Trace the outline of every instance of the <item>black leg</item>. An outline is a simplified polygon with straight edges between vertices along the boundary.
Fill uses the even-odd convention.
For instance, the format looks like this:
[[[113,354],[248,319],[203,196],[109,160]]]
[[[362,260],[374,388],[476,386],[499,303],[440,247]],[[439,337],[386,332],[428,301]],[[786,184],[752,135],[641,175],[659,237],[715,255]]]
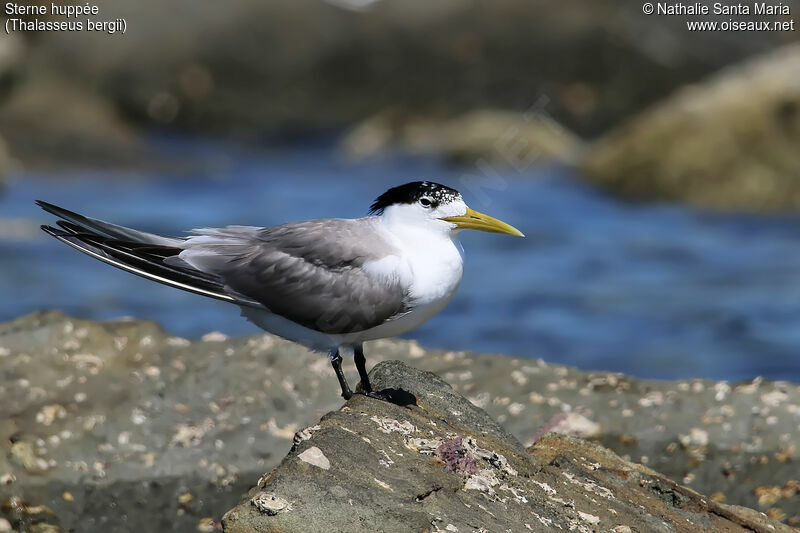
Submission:
[[[342,391],[342,396],[345,400],[349,400],[353,394],[347,382],[341,367],[342,359],[339,353],[338,347],[331,349],[329,356],[330,362],[335,372]]]
[[[359,345],[354,346],[354,358],[361,380],[361,390],[356,393],[372,398],[378,399],[394,403],[390,390],[377,392],[372,390],[368,377],[365,366],[366,361],[363,352],[363,348],[360,343]],[[350,388],[341,367],[342,359],[338,347],[330,349],[329,359],[338,379],[342,392],[342,396],[345,400],[349,400],[354,394]]]
[[[366,359],[363,352],[363,344],[358,344],[353,346],[354,352],[354,361],[358,371],[361,381],[361,385],[360,390],[355,394],[362,394],[368,397],[378,399],[392,403],[394,402],[390,391],[374,391],[371,386],[365,364],[366,364]]]
[[[368,393],[373,391],[369,379],[365,366],[366,360],[363,351],[363,344],[358,344],[354,346],[354,361],[360,377],[361,383],[361,390]]]

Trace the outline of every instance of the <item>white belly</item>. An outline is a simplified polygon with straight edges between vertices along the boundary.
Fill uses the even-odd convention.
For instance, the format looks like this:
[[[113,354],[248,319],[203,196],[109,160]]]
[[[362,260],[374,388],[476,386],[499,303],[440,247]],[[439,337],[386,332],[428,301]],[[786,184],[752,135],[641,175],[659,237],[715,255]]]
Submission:
[[[460,243],[447,238],[443,240],[424,241],[416,240],[403,255],[405,262],[403,275],[408,282],[411,302],[411,310],[403,315],[371,329],[355,334],[354,340],[348,339],[348,343],[358,342],[396,336],[415,329],[440,312],[453,298],[462,278],[463,270],[463,257]]]

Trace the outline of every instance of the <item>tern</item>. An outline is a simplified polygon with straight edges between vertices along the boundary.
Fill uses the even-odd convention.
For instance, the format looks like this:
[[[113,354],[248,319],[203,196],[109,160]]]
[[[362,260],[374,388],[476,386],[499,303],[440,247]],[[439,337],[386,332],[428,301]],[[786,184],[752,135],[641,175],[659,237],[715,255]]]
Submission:
[[[39,200],[36,204],[60,218],[56,227],[42,225],[43,231],[88,255],[123,270],[163,284],[238,305],[245,317],[264,330],[317,351],[327,352],[345,400],[354,395],[342,370],[341,348],[352,348],[361,383],[356,393],[386,400],[386,395],[372,389],[365,366],[363,342],[400,335],[414,329],[441,311],[452,300],[463,274],[463,250],[458,239],[460,230],[471,229],[523,237],[520,231],[506,223],[469,208],[457,190],[431,181],[418,181],[391,188],[374,200],[366,217],[354,219],[337,218],[292,222],[270,227],[235,226],[195,229],[187,237],[169,237],[149,233],[90,218]]]

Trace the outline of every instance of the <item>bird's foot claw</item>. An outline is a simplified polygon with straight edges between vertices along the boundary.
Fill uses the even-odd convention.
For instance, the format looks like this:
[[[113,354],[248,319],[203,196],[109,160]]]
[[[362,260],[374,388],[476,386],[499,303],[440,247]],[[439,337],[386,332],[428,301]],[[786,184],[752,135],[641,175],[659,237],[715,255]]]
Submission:
[[[366,391],[360,390],[355,392],[354,394],[362,395],[367,397],[389,402],[395,404],[393,396],[392,391],[387,389],[383,391]]]
[[[416,405],[416,397],[412,394],[402,389],[396,389],[391,388],[378,391],[369,390],[371,391],[358,390],[352,394],[355,395],[362,395],[367,397],[376,399],[397,405],[406,407],[410,405]]]

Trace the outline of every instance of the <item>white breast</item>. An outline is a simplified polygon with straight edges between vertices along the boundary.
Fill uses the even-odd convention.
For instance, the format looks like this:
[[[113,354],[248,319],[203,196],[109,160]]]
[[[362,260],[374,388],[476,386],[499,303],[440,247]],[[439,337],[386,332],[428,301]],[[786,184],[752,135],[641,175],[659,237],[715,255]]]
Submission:
[[[364,267],[371,273],[396,276],[408,288],[411,310],[407,313],[384,324],[358,334],[357,339],[346,339],[350,342],[357,342],[400,335],[416,328],[441,311],[452,299],[461,281],[463,272],[463,255],[461,245],[447,233],[432,232],[416,228],[405,228],[400,231],[395,230],[387,237],[400,252],[399,256],[393,256]]]
[[[413,249],[407,250],[408,263],[412,272],[412,282],[410,288],[410,295],[414,306],[421,306],[438,303],[445,300],[445,304],[452,298],[462,278],[463,270],[463,257],[460,243],[449,238],[437,241],[414,245]]]

